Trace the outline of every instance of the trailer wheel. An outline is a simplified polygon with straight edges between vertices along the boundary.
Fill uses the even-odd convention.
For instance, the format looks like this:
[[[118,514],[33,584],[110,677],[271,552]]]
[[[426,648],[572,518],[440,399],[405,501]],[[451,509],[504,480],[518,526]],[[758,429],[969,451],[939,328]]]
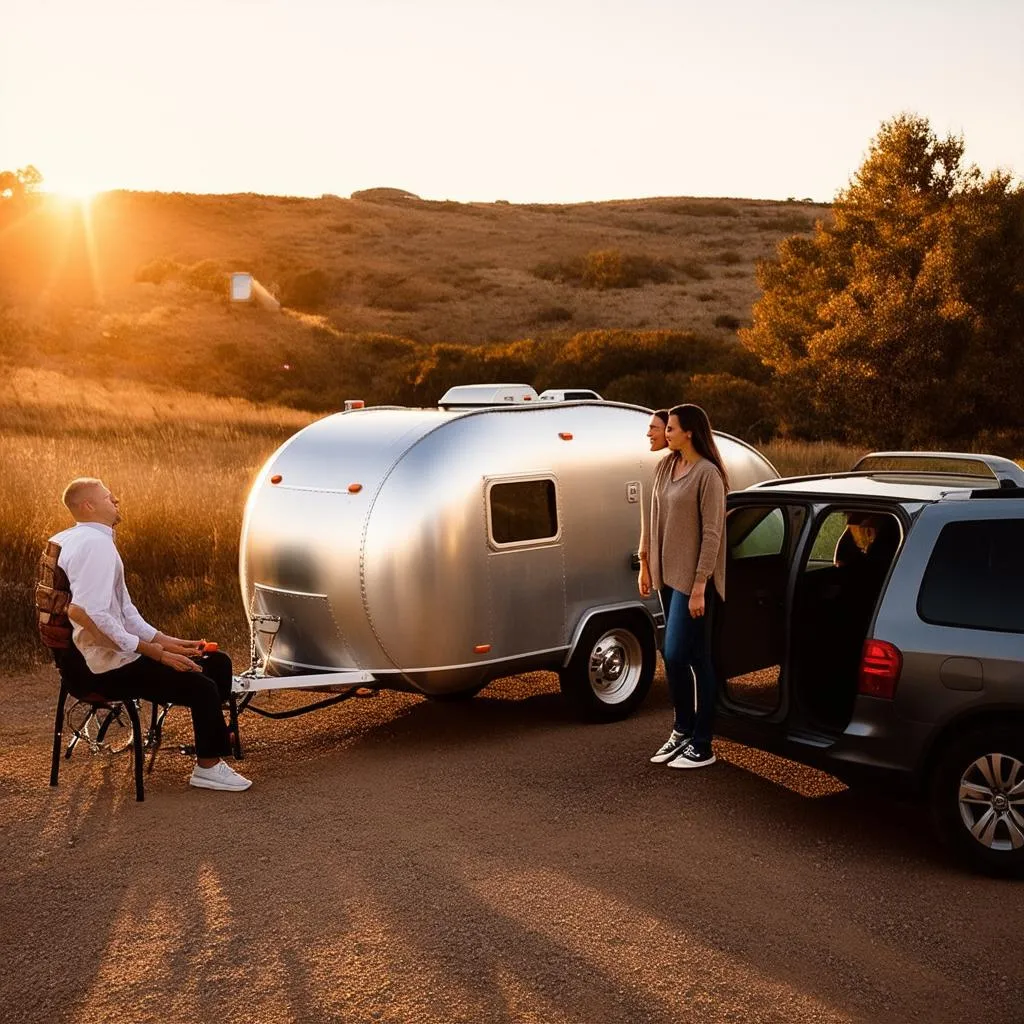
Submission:
[[[559,674],[562,692],[578,716],[589,721],[607,722],[620,720],[632,714],[645,698],[653,680],[656,658],[656,645],[652,627],[646,617],[638,613],[598,616],[585,627],[569,663]]]

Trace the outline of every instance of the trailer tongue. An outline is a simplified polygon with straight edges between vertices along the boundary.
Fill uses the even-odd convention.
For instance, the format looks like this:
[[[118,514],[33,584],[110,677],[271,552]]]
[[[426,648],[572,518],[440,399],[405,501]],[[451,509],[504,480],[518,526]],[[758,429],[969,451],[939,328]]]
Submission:
[[[267,676],[266,671],[274,641],[280,626],[280,617],[273,615],[250,613],[250,667],[233,677],[232,690],[236,697],[238,713],[247,709],[264,717],[274,719],[287,719],[339,703],[356,695],[358,688],[376,682],[371,672],[360,670],[347,670],[286,676]],[[284,689],[323,692],[329,692],[332,696],[295,708],[272,711],[252,705],[252,699],[259,692]],[[261,651],[259,640],[261,635],[267,638]]]

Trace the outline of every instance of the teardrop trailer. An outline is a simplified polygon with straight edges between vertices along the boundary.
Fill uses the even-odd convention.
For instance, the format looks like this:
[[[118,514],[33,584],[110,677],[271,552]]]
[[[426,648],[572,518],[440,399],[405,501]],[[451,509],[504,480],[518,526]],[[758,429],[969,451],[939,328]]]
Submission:
[[[368,407],[332,414],[299,431],[274,453],[259,473],[246,504],[240,546],[240,588],[253,623],[253,666],[235,681],[246,705],[260,690],[336,688],[338,692],[298,712],[347,698],[358,686],[411,691],[442,701],[472,696],[493,679],[537,669],[558,671],[563,692],[579,715],[596,721],[625,718],[642,702],[651,684],[663,616],[657,596],[641,599],[636,588],[636,554],[641,510],[648,501],[655,467],[664,453],[644,451],[649,409],[604,401],[544,401],[525,385],[453,388],[434,409]],[[773,467],[756,450],[734,437],[715,434],[735,489],[778,477]]]

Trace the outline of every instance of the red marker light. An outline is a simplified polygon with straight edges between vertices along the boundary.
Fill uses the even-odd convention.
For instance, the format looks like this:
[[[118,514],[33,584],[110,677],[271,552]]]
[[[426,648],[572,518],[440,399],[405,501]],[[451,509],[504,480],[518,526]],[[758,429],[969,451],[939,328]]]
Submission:
[[[569,432],[560,432],[559,435],[560,438],[565,441],[571,441],[573,438],[573,434]]]
[[[353,483],[348,486],[348,492],[354,494],[359,493],[362,489],[362,485],[359,483]]]
[[[281,474],[274,474],[270,479],[270,484],[276,485],[281,483],[283,478]]]
[[[481,654],[489,653],[491,649],[491,644],[481,644],[474,647],[474,653]]]

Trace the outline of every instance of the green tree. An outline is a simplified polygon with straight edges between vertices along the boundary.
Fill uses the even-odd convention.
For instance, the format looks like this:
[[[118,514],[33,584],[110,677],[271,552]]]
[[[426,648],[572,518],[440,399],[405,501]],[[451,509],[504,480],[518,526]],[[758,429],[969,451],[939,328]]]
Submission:
[[[906,113],[884,123],[849,186],[836,197],[832,223],[817,223],[813,236],[793,236],[780,244],[777,256],[757,268],[762,295],[753,308],[753,327],[740,331],[741,341],[775,371],[779,411],[785,428],[798,435],[846,438],[873,445],[925,445],[970,440],[983,431],[1008,436],[1024,429],[1024,408],[1018,393],[1024,381],[1024,190],[1004,171],[985,176],[964,162],[962,137],[937,138],[926,119]]]

